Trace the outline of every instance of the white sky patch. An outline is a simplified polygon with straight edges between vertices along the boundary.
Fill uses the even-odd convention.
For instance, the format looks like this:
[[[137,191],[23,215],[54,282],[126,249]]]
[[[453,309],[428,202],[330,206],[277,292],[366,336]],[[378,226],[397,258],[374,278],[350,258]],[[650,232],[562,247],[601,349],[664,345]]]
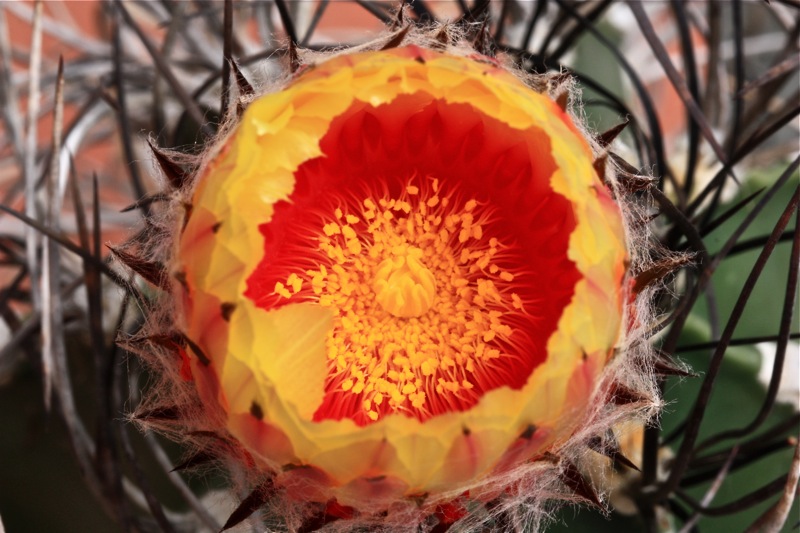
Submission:
[[[789,342],[787,347],[782,377],[776,401],[793,405],[796,410],[800,410],[800,344],[793,342]],[[777,348],[777,343],[761,343],[756,345],[762,357],[761,365],[758,376],[758,380],[766,389],[769,385],[773,370]]]

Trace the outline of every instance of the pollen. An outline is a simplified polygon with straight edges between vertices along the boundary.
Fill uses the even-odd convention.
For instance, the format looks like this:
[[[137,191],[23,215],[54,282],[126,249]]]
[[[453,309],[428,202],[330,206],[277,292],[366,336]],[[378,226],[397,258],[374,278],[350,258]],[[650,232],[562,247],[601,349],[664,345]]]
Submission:
[[[291,297],[292,295],[283,283],[279,282],[277,282],[274,289],[274,292],[280,296],[287,299]]]
[[[329,374],[325,389],[340,399],[322,405],[314,419],[350,417],[363,426],[390,414],[400,413],[423,420],[447,410],[469,407],[486,391],[497,385],[491,371],[499,357],[511,357],[517,343],[514,338],[513,317],[521,314],[522,306],[512,284],[516,277],[498,265],[509,248],[485,229],[493,213],[476,199],[461,199],[440,190],[439,181],[430,178],[420,185],[406,184],[399,197],[370,196],[342,205],[320,221],[318,243],[319,265],[300,273],[293,273],[274,290],[284,298],[311,300],[334,311],[334,325],[327,338]]]

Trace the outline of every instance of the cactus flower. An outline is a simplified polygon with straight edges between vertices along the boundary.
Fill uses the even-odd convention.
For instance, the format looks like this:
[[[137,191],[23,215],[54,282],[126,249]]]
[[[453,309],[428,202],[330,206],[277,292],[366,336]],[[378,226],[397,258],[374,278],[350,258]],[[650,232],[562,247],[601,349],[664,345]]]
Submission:
[[[191,207],[177,241],[174,265],[183,282],[177,293],[184,319],[179,325],[189,342],[184,371],[205,405],[219,413],[222,427],[245,449],[250,466],[266,473],[290,497],[305,501],[334,502],[361,512],[378,512],[395,502],[472,491],[480,498],[480,484],[552,450],[578,430],[622,328],[626,255],[622,214],[593,167],[593,151],[570,117],[548,96],[535,91],[495,62],[481,56],[454,55],[413,45],[385,50],[343,54],[298,72],[282,90],[255,99],[200,171],[191,193]]]

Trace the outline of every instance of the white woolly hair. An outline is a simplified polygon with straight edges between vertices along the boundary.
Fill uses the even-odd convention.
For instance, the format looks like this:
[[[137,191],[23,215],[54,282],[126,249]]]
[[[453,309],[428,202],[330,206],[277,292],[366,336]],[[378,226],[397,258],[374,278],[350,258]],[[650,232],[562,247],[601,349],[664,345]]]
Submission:
[[[635,324],[632,329],[622,332],[613,356],[596,385],[583,422],[570,438],[549,450],[548,460],[526,462],[509,471],[495,476],[482,478],[426,500],[422,505],[406,500],[396,502],[377,515],[360,515],[350,520],[337,520],[324,526],[323,531],[428,531],[437,524],[431,515],[437,504],[459,499],[467,489],[474,504],[468,504],[469,512],[452,526],[451,531],[542,531],[559,505],[586,502],[563,483],[561,473],[571,464],[580,469],[600,456],[587,446],[590,439],[609,434],[616,427],[627,421],[653,422],[661,405],[653,367],[654,355],[649,342],[656,319],[652,314],[651,298],[662,282],[657,281],[638,293],[625,310],[624,324]],[[242,498],[270,477],[271,473],[246,468],[242,446],[226,431],[225,414],[218,405],[202,405],[193,382],[180,378],[180,360],[168,339],[182,323],[178,299],[165,294],[150,308],[144,310],[144,326],[135,337],[121,340],[128,348],[138,354],[153,371],[153,380],[131,420],[143,429],[157,431],[187,446],[187,458],[201,452],[214,452],[219,458],[212,466],[226,473],[233,486],[232,490]],[[180,190],[172,191],[169,206],[149,219],[145,235],[139,235],[122,248],[147,260],[170,266],[197,179],[235,131],[239,120],[235,109],[231,110],[216,135],[199,156],[181,156],[195,174]],[[628,281],[645,271],[667,253],[656,249],[648,229],[649,200],[644,192],[633,197],[618,180],[613,158],[608,158],[603,178],[623,212],[630,261]],[[476,52],[466,37],[475,28],[442,25],[403,29],[359,46],[328,52],[298,51],[300,65],[314,65],[341,54],[380,49],[403,31],[402,45],[413,44],[458,56],[475,56]],[[567,97],[572,106],[570,113],[598,158],[608,155],[581,121],[580,95],[573,81],[562,74],[531,75],[514,66],[509,57],[498,57],[507,70],[533,89],[557,99]],[[272,531],[296,530],[308,516],[320,511],[320,505],[289,503],[277,487],[258,515]],[[280,90],[294,79],[288,71],[282,78],[259,88],[257,96],[240,96],[239,105],[244,107],[254,98]],[[613,390],[630,391],[628,402],[612,401]],[[503,494],[488,505],[479,504],[488,494]],[[602,498],[607,488],[597,487]]]

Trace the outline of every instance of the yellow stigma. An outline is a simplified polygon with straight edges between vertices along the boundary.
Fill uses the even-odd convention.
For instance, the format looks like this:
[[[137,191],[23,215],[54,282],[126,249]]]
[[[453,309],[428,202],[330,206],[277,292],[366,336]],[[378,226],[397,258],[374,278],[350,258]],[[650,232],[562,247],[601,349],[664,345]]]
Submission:
[[[402,318],[418,317],[426,313],[433,303],[435,292],[435,275],[422,263],[423,251],[416,247],[400,246],[393,254],[379,265],[373,281],[373,288],[375,292],[377,301],[382,308],[394,316]]]
[[[339,208],[323,223],[318,249],[324,258],[316,268],[292,275],[275,285],[275,293],[287,299],[308,297],[334,312],[333,327],[328,335],[327,346],[332,378],[342,390],[360,396],[363,415],[373,422],[387,412],[406,411],[428,416],[470,396],[478,381],[478,374],[494,365],[494,360],[503,357],[513,331],[505,319],[523,311],[524,302],[512,289],[513,276],[495,264],[506,254],[498,239],[484,234],[483,228],[489,215],[476,213],[477,201],[453,202],[450,196],[439,196],[438,181],[433,178],[424,188],[409,184],[400,198],[364,198],[358,211]],[[430,403],[430,392],[446,398]]]

